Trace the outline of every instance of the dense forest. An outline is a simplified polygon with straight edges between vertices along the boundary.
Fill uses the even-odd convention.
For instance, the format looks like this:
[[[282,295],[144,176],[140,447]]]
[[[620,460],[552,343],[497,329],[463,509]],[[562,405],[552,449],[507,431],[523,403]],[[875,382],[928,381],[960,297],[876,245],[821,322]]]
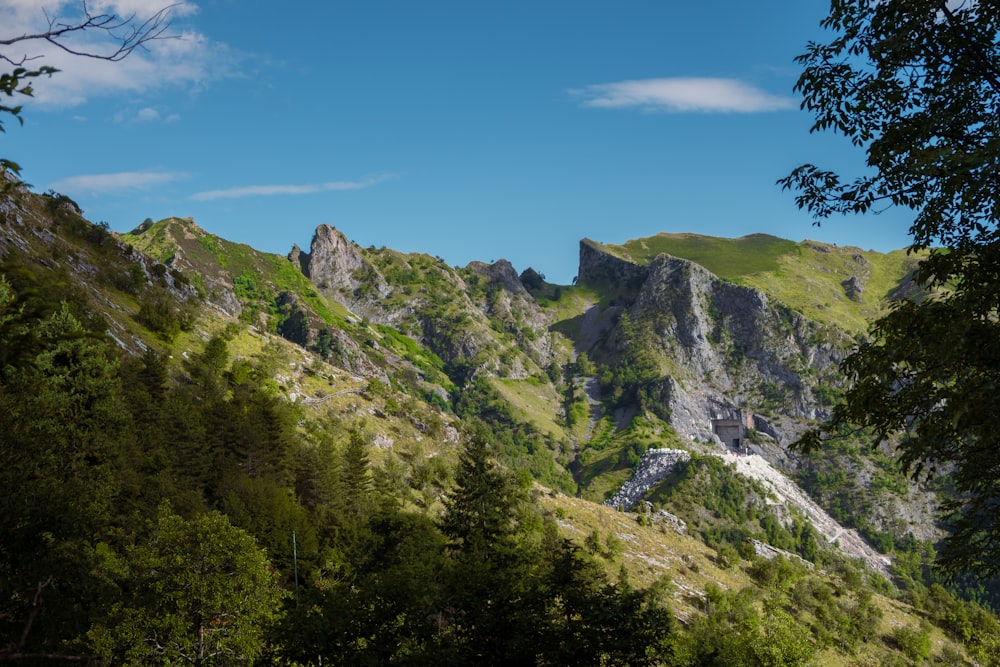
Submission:
[[[638,591],[607,575],[578,548],[558,535],[552,522],[531,499],[529,481],[498,467],[485,434],[470,434],[457,471],[442,470],[435,482],[449,486],[445,512],[436,518],[405,507],[406,490],[370,468],[364,435],[331,422],[300,430],[297,412],[271,388],[267,365],[231,363],[225,337],[214,337],[186,365],[184,383],[170,382],[163,359],[150,347],[141,358],[123,357],[86,312],[74,311],[64,285],[41,283],[28,268],[5,265],[1,282],[4,364],[0,398],[4,414],[2,545],[4,650],[0,659],[94,656],[117,663],[189,661],[198,665],[258,661],[360,664],[448,662],[452,664],[572,664],[586,660],[639,664],[668,657],[674,637],[673,618],[655,590]]]

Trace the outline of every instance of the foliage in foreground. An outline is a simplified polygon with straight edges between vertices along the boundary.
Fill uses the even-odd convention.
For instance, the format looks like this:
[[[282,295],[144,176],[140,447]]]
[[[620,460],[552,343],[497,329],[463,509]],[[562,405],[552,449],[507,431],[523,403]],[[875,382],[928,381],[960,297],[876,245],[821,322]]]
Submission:
[[[582,664],[801,664],[824,649],[852,654],[883,641],[874,627],[849,620],[864,611],[860,577],[844,591],[792,566],[740,561],[757,583],[738,593],[708,589],[702,616],[680,628],[670,609],[675,591],[668,581],[636,590],[625,576],[609,577],[607,556],[565,539],[532,495],[530,476],[503,467],[487,428],[472,429],[457,469],[430,466],[401,481],[369,463],[366,435],[333,418],[299,428],[301,414],[274,391],[266,361],[232,360],[225,335],[214,337],[184,363],[185,383],[175,384],[161,355],[150,349],[140,358],[124,356],[73,298],[71,294],[25,268],[9,265],[0,283],[0,349],[5,350],[0,386],[2,512],[0,520],[0,659],[24,663],[79,657],[109,664],[181,662],[209,664]],[[990,642],[992,617],[935,588],[934,619],[973,650]],[[416,509],[414,492],[428,474],[449,491],[441,515]],[[853,644],[844,627],[868,631]]]
[[[15,284],[0,278],[0,345],[7,353],[0,373],[3,443],[0,453],[0,482],[5,490],[0,527],[0,660],[95,658],[115,664],[181,661],[206,665],[261,660],[364,664],[383,662],[473,664],[515,663],[652,664],[668,659],[674,630],[672,615],[657,591],[638,591],[612,579],[582,551],[559,536],[528,492],[528,480],[499,467],[485,438],[473,436],[460,464],[457,483],[440,519],[402,506],[403,493],[371,470],[364,436],[333,421],[300,432],[296,410],[272,391],[264,367],[230,359],[226,338],[216,336],[185,366],[188,384],[173,385],[162,358],[152,348],[140,359],[123,357],[104,335],[84,327],[68,306],[47,302],[43,281],[24,269]]]
[[[877,441],[901,433],[900,458],[916,475],[950,466],[956,490],[955,526],[940,557],[953,570],[973,569],[986,574],[1000,573],[1000,484],[996,475],[1000,438],[988,415],[997,414],[1000,342],[1000,213],[996,175],[1000,162],[995,139],[1000,129],[1000,7],[995,3],[945,3],[934,0],[893,0],[875,3],[835,1],[822,25],[834,33],[829,43],[811,43],[799,60],[805,67],[796,87],[804,94],[804,107],[816,115],[813,131],[834,130],[865,151],[868,170],[852,181],[808,163],[794,170],[781,184],[798,190],[797,202],[821,220],[837,213],[864,213],[889,204],[914,210],[911,251],[932,250],[919,266],[917,278],[932,294],[920,303],[902,302],[872,325],[870,337],[843,365],[853,385],[826,428],[834,436],[853,425],[870,428]],[[825,436],[816,430],[801,441],[805,448],[820,447]]]

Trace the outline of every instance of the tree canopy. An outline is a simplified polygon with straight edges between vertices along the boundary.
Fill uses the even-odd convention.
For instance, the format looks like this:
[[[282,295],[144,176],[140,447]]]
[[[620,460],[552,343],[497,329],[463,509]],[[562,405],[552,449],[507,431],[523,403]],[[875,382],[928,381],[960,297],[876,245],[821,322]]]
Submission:
[[[261,654],[266,624],[275,620],[281,607],[280,600],[286,596],[270,563],[251,535],[232,526],[225,515],[217,512],[202,514],[189,522],[173,514],[165,504],[147,542],[133,547],[122,561],[112,558],[111,570],[120,573],[121,598],[110,610],[110,624],[96,624],[87,634],[103,657],[127,663],[182,662],[197,665],[251,661]]]
[[[821,221],[834,214],[875,212],[891,205],[913,210],[910,251],[926,251],[915,278],[925,291],[919,299],[898,302],[871,326],[870,336],[843,364],[852,386],[823,429],[810,432],[799,443],[808,450],[853,428],[865,429],[877,443],[898,435],[900,459],[912,473],[945,472],[954,485],[953,528],[940,560],[953,571],[969,568],[988,573],[1000,572],[1000,432],[992,422],[1000,407],[1000,252],[1000,182],[996,177],[1000,163],[1000,3],[948,0],[833,0],[823,26],[834,34],[827,43],[811,43],[798,60],[805,68],[796,86],[803,96],[802,107],[815,115],[812,131],[834,130],[864,151],[867,164],[853,180],[811,164],[801,165],[778,183],[797,192],[797,203]]]

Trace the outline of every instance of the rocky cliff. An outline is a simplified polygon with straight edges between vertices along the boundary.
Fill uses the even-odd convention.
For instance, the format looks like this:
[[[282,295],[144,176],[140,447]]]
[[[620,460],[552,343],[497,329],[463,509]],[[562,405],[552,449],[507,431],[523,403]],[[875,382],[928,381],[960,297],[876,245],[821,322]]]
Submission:
[[[374,290],[378,296],[383,297],[390,293],[385,281],[375,267],[364,258],[360,249],[335,228],[325,224],[317,227],[313,236],[308,253],[303,252],[295,245],[289,255],[289,260],[298,265],[302,271],[323,293],[348,302],[355,302],[362,287]]]
[[[648,271],[645,267],[628,260],[621,258],[610,253],[599,244],[589,239],[583,239],[579,245],[579,265],[577,279],[578,284],[614,290],[633,289],[639,286],[644,280]]]
[[[324,225],[316,229],[308,254],[294,246],[288,257],[323,294],[343,304],[354,313],[376,323],[396,328],[432,350],[448,364],[472,375],[483,373],[500,377],[521,378],[536,373],[551,361],[554,351],[546,330],[549,323],[509,262],[501,259],[491,264],[474,262],[464,269],[452,268],[439,259],[417,254],[405,254],[386,249],[360,249],[334,228]]]
[[[588,350],[596,358],[615,363],[631,345],[651,351],[660,376],[645,390],[646,402],[653,402],[686,446],[707,453],[722,454],[733,448],[732,440],[723,441],[718,434],[718,416],[735,411],[747,416],[739,436],[740,450],[761,455],[767,462],[791,474],[811,464],[788,448],[805,429],[826,415],[842,380],[838,368],[854,341],[845,331],[806,318],[760,290],[721,279],[695,262],[664,254],[641,266],[586,242],[581,244],[581,282],[613,291],[626,319],[618,314],[615,325]],[[912,483],[901,492],[874,494],[868,520],[879,527],[903,530],[926,540],[940,534],[934,525],[932,493]],[[833,463],[840,455],[832,451],[822,469],[850,464],[860,478],[874,479],[878,466],[861,459]],[[642,498],[629,483],[615,496],[617,504],[631,504]],[[899,517],[907,517],[901,528]],[[630,283],[633,289],[619,288]]]
[[[797,434],[792,424],[821,417],[825,411],[824,384],[836,382],[836,372],[850,340],[845,334],[811,321],[770,298],[759,290],[723,281],[699,265],[670,255],[658,255],[648,267],[629,268],[629,262],[613,257],[596,258],[597,250],[587,249],[589,272],[595,266],[602,276],[630,277],[635,281],[641,279],[626,308],[631,326],[639,330],[638,337],[655,352],[664,371],[658,397],[668,408],[674,428],[688,439],[710,440],[712,415],[717,406],[731,406],[769,415],[793,431],[782,435],[786,439]],[[626,341],[620,327],[608,337],[608,352]]]

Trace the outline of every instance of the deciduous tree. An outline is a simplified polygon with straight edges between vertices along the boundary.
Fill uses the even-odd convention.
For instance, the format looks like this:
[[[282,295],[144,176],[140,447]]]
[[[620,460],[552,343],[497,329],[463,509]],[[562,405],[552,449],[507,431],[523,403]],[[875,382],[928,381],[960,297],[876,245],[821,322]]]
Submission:
[[[23,124],[21,98],[33,96],[32,80],[50,76],[58,71],[54,67],[38,63],[39,56],[34,48],[40,44],[48,44],[75,56],[112,61],[122,60],[149,41],[168,38],[170,5],[165,6],[150,16],[140,17],[134,14],[125,16],[91,10],[85,0],[80,3],[82,13],[72,20],[46,14],[47,27],[39,31],[0,36],[0,65],[7,65],[8,71],[0,72],[0,132],[4,132],[3,120],[7,114]],[[106,49],[75,47],[72,37],[84,33],[103,33],[112,38]],[[4,177],[8,171],[17,176],[21,165],[9,159],[0,158],[0,193],[11,186]]]
[[[987,573],[1000,572],[1000,431],[994,422],[1000,403],[1000,150],[1000,3],[971,0],[833,0],[823,25],[833,33],[828,43],[812,43],[798,60],[805,67],[796,87],[804,96],[802,107],[815,115],[814,131],[832,130],[845,136],[866,154],[866,164],[853,180],[807,163],[779,182],[798,191],[797,202],[821,221],[836,213],[867,213],[892,205],[913,210],[910,251],[925,252],[915,279],[926,289],[926,299],[900,302],[871,326],[870,337],[845,362],[844,369],[853,386],[823,431],[812,431],[800,442],[805,448],[820,447],[825,439],[855,427],[868,429],[876,442],[899,435],[901,461],[915,474],[948,468],[958,490],[956,527],[940,557],[952,569],[971,568]]]
[[[262,651],[265,625],[277,619],[284,593],[264,552],[249,534],[232,526],[226,516],[214,511],[187,521],[164,506],[149,538],[130,550],[123,561],[109,562],[108,569],[118,571],[123,596],[106,623],[96,624],[87,635],[97,653],[124,664],[150,663],[206,665],[253,661]]]

